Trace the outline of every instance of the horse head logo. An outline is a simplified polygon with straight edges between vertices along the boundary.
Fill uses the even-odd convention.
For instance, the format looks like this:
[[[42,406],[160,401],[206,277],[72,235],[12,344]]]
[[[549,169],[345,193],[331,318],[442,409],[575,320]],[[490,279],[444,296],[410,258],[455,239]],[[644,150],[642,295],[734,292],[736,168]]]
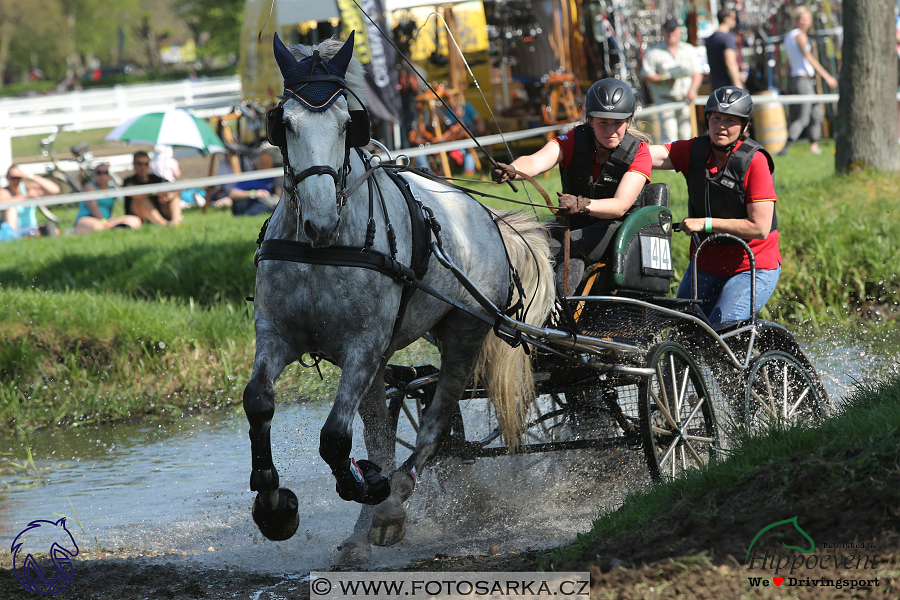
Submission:
[[[56,594],[66,589],[72,581],[73,564],[71,559],[80,552],[71,533],[66,529],[66,517],[57,521],[39,520],[32,521],[14,540],[11,547],[15,575],[21,585],[30,591],[47,595]],[[55,572],[46,574],[39,562],[32,555],[44,552],[50,555]]]
[[[793,529],[800,533],[809,543],[808,549],[798,546],[792,546],[782,541],[782,546],[788,549],[797,550],[806,554],[811,554],[815,549],[815,543],[811,537],[798,525],[796,515],[795,517],[773,523],[765,527],[758,532],[752,541],[746,555],[745,560],[749,557],[753,546],[760,537],[767,532],[777,527],[789,524],[793,526]]]

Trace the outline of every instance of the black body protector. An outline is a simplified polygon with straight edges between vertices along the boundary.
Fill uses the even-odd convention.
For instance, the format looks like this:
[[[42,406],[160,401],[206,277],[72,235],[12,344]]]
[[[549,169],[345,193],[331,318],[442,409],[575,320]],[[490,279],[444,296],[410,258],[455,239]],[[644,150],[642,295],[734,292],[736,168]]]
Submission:
[[[593,181],[592,168],[595,153],[594,136],[589,125],[583,124],[576,127],[573,131],[575,141],[573,157],[565,169],[560,163],[560,170],[563,193],[595,199],[613,198],[623,176],[630,168],[639,148],[640,140],[627,132],[623,140],[611,154],[604,165],[597,181]],[[595,218],[582,215],[570,215],[570,229],[574,230],[582,228],[598,220]]]
[[[768,161],[770,173],[774,173],[774,162],[769,152],[753,139],[745,139],[741,145],[731,153],[725,166],[715,177],[708,177],[707,160],[711,142],[708,134],[696,138],[692,144],[687,179],[689,199],[688,216],[692,218],[712,217],[730,219],[746,219],[748,215],[746,207],[744,180],[754,154],[761,151]],[[773,213],[771,231],[777,230],[777,216]],[[709,234],[701,234],[701,240]]]

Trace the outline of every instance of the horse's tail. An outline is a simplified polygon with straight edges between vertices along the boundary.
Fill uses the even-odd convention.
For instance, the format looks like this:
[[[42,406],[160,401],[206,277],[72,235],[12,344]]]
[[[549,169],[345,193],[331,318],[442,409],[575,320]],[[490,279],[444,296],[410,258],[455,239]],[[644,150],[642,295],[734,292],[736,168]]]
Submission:
[[[529,406],[534,402],[535,394],[530,359],[521,346],[514,348],[493,334],[489,334],[483,343],[476,371],[483,380],[495,408],[499,430],[510,451],[514,451],[523,438],[525,421]],[[511,264],[518,272],[525,295],[523,302],[528,311],[525,320],[529,325],[544,326],[555,299],[554,276],[550,261],[549,236],[545,227],[539,221],[521,212],[496,211],[499,227]],[[518,299],[518,291],[513,291],[513,305]]]

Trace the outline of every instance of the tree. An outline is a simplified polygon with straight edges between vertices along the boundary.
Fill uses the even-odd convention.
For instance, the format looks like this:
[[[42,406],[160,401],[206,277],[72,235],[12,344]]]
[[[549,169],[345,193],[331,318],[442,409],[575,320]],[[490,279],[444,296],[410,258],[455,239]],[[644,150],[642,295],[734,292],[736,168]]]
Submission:
[[[57,3],[36,3],[29,0],[3,0],[0,4],[0,74],[7,71],[15,78],[27,77],[30,66],[39,67],[49,74],[55,75],[60,71],[65,72],[64,50],[59,41],[65,25]],[[62,60],[62,65],[57,69],[58,62]]]
[[[225,58],[238,55],[240,51],[240,39],[243,17],[244,0],[184,0],[181,6],[180,12],[188,23],[194,35],[198,48],[198,53],[202,56],[217,56]]]
[[[896,96],[898,87],[897,60],[894,21],[894,0],[846,0],[843,5],[843,60],[840,75],[840,92],[838,111],[840,120],[836,134],[835,166],[838,173],[869,166],[884,171],[900,171],[900,148],[898,144],[898,117]]]

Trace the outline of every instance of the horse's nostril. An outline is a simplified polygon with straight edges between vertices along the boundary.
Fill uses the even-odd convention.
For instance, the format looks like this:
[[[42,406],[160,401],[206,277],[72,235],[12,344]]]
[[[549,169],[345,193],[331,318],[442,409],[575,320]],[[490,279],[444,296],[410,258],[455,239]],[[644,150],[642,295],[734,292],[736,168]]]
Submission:
[[[316,230],[310,221],[304,221],[304,232],[307,237],[312,241],[316,240],[317,234]]]

